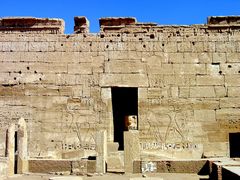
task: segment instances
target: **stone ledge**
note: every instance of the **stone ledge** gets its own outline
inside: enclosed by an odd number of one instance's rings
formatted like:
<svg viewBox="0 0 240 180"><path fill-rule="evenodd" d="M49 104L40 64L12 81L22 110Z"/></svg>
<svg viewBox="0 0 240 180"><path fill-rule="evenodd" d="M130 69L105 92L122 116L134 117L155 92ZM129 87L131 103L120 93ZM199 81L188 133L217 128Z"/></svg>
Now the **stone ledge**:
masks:
<svg viewBox="0 0 240 180"><path fill-rule="evenodd" d="M64 22L62 19L50 18L44 18L26 17L8 17L0 19L0 31L15 31L23 33L26 32L33 32L40 31L45 33L54 34L63 34L64 32Z"/></svg>
<svg viewBox="0 0 240 180"><path fill-rule="evenodd" d="M240 27L240 16L210 16L209 18L208 16L207 24L213 26L213 25L218 26L229 26L236 25L234 26L239 25Z"/></svg>
<svg viewBox="0 0 240 180"><path fill-rule="evenodd" d="M208 160L204 159L202 160L172 160L152 161L134 161L134 168L133 173L142 173L142 169L144 164L151 163L154 167L151 169L154 171L150 171L144 170L145 173L189 173L197 173L200 175L205 175L209 173L209 164Z"/></svg>
<svg viewBox="0 0 240 180"><path fill-rule="evenodd" d="M76 16L78 17L74 17L74 25L75 23L74 28L74 32L75 34L82 33L89 33L89 22L87 18L83 16Z"/></svg>

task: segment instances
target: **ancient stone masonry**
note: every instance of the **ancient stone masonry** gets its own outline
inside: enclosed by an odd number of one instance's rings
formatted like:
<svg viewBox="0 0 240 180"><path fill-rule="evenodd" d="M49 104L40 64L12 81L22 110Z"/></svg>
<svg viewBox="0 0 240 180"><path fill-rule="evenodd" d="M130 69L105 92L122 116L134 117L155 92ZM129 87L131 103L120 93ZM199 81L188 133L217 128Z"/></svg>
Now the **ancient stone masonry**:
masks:
<svg viewBox="0 0 240 180"><path fill-rule="evenodd" d="M7 132L12 123L16 125L20 118L24 118L26 122L28 151L28 159L68 159L91 158L97 156L96 139L96 132L106 131L108 155L111 155L110 147L118 147L114 142L120 145L118 150L124 150L124 141L121 120L124 127L124 116L136 116L137 124L134 131L138 131L139 137L140 159L146 161L151 160L175 158L228 157L233 150L229 144L229 133L240 132L240 16L218 17L209 17L207 24L185 26L159 25L155 23L138 23L136 19L131 17L111 18L100 18L100 32L96 34L89 33L89 21L84 17L75 17L74 34L64 34L64 22L60 19L47 19L27 17L21 18L6 18L0 19L0 157L5 157ZM118 104L112 102L113 88L121 88L116 92L121 94L121 98L116 97ZM134 104L135 98L123 92L137 93L135 109L127 105ZM100 152L104 154L100 164L104 164L106 152ZM121 106L120 110L113 112Z"/></svg>

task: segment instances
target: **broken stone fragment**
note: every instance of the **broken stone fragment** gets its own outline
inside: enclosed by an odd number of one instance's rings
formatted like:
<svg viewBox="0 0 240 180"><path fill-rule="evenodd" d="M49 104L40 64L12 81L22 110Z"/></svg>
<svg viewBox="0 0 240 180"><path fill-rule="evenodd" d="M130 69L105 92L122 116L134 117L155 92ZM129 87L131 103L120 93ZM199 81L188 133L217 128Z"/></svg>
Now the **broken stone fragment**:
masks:
<svg viewBox="0 0 240 180"><path fill-rule="evenodd" d="M0 31L7 31L7 30L11 31L15 31L23 33L26 32L42 32L54 34L63 34L64 32L64 22L62 19L52 18L45 18L25 17L6 17L0 19Z"/></svg>
<svg viewBox="0 0 240 180"><path fill-rule="evenodd" d="M112 17L108 18L100 18L99 23L100 23L100 27L103 26L119 26L132 25L136 24L137 21L136 18L132 17Z"/></svg>
<svg viewBox="0 0 240 180"><path fill-rule="evenodd" d="M75 34L82 33L89 33L89 24L90 24L87 18L83 16L76 16L78 17L74 17L74 25L75 23L74 28L74 32Z"/></svg>
<svg viewBox="0 0 240 180"><path fill-rule="evenodd" d="M208 25L236 25L236 24L240 25L240 16L211 16L209 17L208 18Z"/></svg>

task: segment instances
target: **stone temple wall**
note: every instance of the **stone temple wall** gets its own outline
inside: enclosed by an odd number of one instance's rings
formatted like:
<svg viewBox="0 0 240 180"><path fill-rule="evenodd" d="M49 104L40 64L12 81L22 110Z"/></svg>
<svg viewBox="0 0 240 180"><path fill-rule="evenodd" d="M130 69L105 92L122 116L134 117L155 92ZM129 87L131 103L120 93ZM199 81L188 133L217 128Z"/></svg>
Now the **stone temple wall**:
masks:
<svg viewBox="0 0 240 180"><path fill-rule="evenodd" d="M75 17L75 34L64 34L64 21L57 19L18 18L6 18L0 20L0 144L0 156L5 156L6 130L11 122L15 122L22 117L26 120L28 128L28 139L29 156L33 158L61 158L63 153L74 150L78 150L85 155L95 155L95 132L103 129L107 130L107 137L109 142L113 142L113 122L111 92L111 87L138 87L138 127L140 135L141 156L147 158L155 157L162 158L199 158L203 156L229 156L229 132L240 132L240 17L210 17L206 25L176 26L163 26L152 23L138 23L135 18L100 18L100 32L96 34L89 33L87 19L83 17Z"/></svg>

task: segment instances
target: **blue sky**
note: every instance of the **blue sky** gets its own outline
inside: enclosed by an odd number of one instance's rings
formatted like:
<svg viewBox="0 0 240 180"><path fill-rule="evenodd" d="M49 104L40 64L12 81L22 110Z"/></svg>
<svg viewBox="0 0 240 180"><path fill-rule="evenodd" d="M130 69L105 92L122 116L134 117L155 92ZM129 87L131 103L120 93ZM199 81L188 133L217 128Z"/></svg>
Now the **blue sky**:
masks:
<svg viewBox="0 0 240 180"><path fill-rule="evenodd" d="M0 7L0 17L13 16L31 16L38 17L61 18L65 20L65 32L70 35L73 31L74 21L73 22L74 16L86 16L90 22L90 32L99 32L99 25L98 20L100 17L123 16L131 16L136 17L139 22L155 22L161 24L202 24L206 23L206 18L209 16L224 15L240 15L240 0L167 0L99 0L101 1L93 0L18 0L2 0Z"/></svg>

